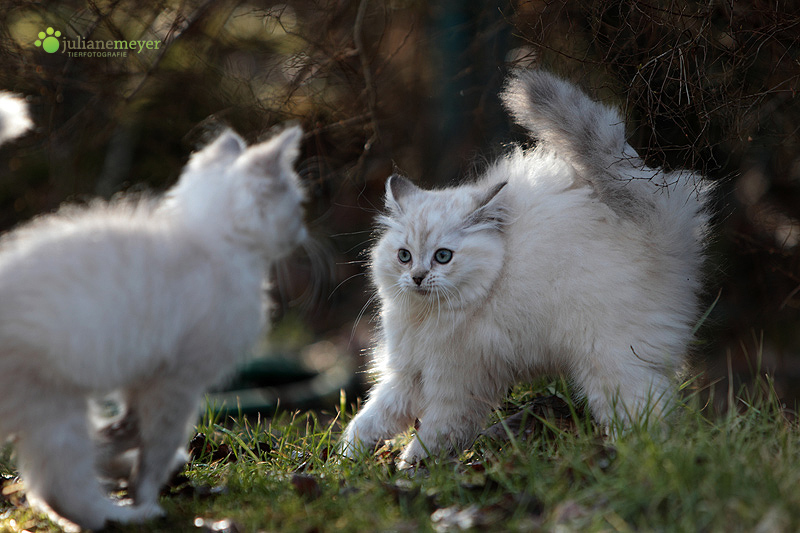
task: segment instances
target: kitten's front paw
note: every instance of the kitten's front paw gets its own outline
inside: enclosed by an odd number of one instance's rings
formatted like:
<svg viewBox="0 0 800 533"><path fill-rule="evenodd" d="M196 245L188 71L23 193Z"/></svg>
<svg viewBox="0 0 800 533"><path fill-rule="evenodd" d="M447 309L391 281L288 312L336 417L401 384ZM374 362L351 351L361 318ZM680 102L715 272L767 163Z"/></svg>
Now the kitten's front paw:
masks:
<svg viewBox="0 0 800 533"><path fill-rule="evenodd" d="M402 471L409 470L410 470L416 467L418 465L415 463L406 461L404 458L401 457L397 460L396 465L397 469Z"/></svg>
<svg viewBox="0 0 800 533"><path fill-rule="evenodd" d="M165 510L161 506L157 504L147 504L140 507L141 513L145 520L151 520L165 517L167 514Z"/></svg>
<svg viewBox="0 0 800 533"><path fill-rule="evenodd" d="M136 512L130 522L139 523L146 522L165 517L166 513L160 505L156 504L142 504L144 505L134 506L133 509Z"/></svg>
<svg viewBox="0 0 800 533"><path fill-rule="evenodd" d="M417 436L406 446L406 447L400 456L397 463L398 469L404 470L409 469L417 465L421 461L428 457L428 452L421 443Z"/></svg>
<svg viewBox="0 0 800 533"><path fill-rule="evenodd" d="M137 523L142 523L157 519L166 516L166 512L158 504L143 504L145 505L123 506L116 506L107 516L108 521L124 524Z"/></svg>
<svg viewBox="0 0 800 533"><path fill-rule="evenodd" d="M372 442L360 438L363 434L355 419L346 428L339 443L337 451L340 456L353 460L369 455L375 447L376 442Z"/></svg>

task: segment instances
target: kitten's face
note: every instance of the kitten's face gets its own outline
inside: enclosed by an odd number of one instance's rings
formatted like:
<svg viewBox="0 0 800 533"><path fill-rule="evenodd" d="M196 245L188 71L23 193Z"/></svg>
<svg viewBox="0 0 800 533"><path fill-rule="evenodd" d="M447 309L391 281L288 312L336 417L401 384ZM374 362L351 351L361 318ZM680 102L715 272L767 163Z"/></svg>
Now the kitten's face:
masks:
<svg viewBox="0 0 800 533"><path fill-rule="evenodd" d="M302 202L304 198L298 177L292 167L299 150L298 146L302 131L295 126L265 142L249 147L232 131L225 132L214 142L193 156L177 187L171 193L190 213L196 224L206 226L210 236L215 231L223 233L224 238L263 253L273 259L285 255L308 236L303 221Z"/></svg>
<svg viewBox="0 0 800 533"><path fill-rule="evenodd" d="M287 130L269 141L249 148L243 155L238 158L232 170L241 184L238 210L240 214L237 220L239 224L238 230L252 239L271 254L279 256L286 254L307 238L307 233L303 220L303 211L301 205L304 200L304 195L299 183L299 178L292 167L299 150L298 144L303 132L296 127Z"/></svg>
<svg viewBox="0 0 800 533"><path fill-rule="evenodd" d="M502 199L499 194L503 184L485 189L465 187L440 191L425 191L416 187L403 178L393 177L387 183L387 201L388 215L381 220L386 230L372 254L373 277L383 298L454 309L460 308L486 296L501 270L505 251L502 229L505 214Z"/></svg>

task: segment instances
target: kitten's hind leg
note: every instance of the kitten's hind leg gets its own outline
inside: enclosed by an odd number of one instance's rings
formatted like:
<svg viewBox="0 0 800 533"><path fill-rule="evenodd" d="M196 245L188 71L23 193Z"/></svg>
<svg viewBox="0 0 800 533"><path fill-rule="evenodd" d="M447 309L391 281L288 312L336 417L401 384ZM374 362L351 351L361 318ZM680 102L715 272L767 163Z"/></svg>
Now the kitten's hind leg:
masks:
<svg viewBox="0 0 800 533"><path fill-rule="evenodd" d="M79 391L63 390L49 387L40 391L28 390L30 400L26 406L31 424L19 431L17 443L18 466L27 487L29 501L35 506L51 515L55 513L54 519L60 522L58 515L87 529L100 529L109 521L127 522L144 520L148 517L131 507L118 506L106 497L95 474L95 445L90 436L85 397Z"/></svg>
<svg viewBox="0 0 800 533"><path fill-rule="evenodd" d="M157 513L161 512L158 502L160 490L186 459L186 448L190 426L195 420L200 391L194 384L187 385L175 380L156 379L138 386L136 390L130 392L130 409L135 413L139 422L140 436L139 462L129 484L129 492L133 497L137 507L141 506Z"/></svg>
<svg viewBox="0 0 800 533"><path fill-rule="evenodd" d="M369 451L382 439L390 438L407 429L415 422L417 410L417 399L419 395L419 388L413 380L389 376L373 387L365 404L346 428L339 445L341 454L349 458L354 458Z"/></svg>
<svg viewBox="0 0 800 533"><path fill-rule="evenodd" d="M674 385L664 368L633 358L625 360L610 357L606 359L596 358L595 364L577 377L577 381L586 397L590 409L596 421L605 427L613 436L635 424L639 424L646 428L653 429L661 424L674 402L675 394Z"/></svg>
<svg viewBox="0 0 800 533"><path fill-rule="evenodd" d="M129 479L138 460L139 436L139 424L136 414L129 408L122 416L109 422L102 420L94 420L94 429L96 444L98 450L97 467L100 477L112 481Z"/></svg>

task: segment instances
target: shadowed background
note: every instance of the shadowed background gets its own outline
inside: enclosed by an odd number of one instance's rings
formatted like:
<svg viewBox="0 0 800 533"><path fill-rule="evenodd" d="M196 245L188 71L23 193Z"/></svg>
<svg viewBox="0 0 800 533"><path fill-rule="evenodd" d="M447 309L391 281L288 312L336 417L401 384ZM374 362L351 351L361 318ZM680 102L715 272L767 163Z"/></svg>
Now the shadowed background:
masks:
<svg viewBox="0 0 800 533"><path fill-rule="evenodd" d="M31 134L0 149L0 231L63 203L140 190L162 191L175 181L189 154L228 124L251 142L268 136L271 129L290 120L301 124L306 132L299 170L308 190L307 219L318 244L278 269L276 328L269 344L287 352L301 351L307 365L328 368L331 363L350 369L363 365L374 313L363 261L387 176L397 170L425 186L454 185L502 152L504 143L527 140L503 113L496 96L510 68L533 66L548 68L588 89L594 97L624 110L631 143L651 166L694 168L720 183L706 302L718 301L701 329L694 360L701 386L732 376L737 384L760 372L772 372L778 392L792 404L800 393L800 110L795 92L800 88L800 5L775 2L606 1L518 1L310 0L286 2L185 0L0 2L0 88L27 96L36 127ZM61 32L60 40L160 40L160 48L127 53L127 57L74 57L36 47L37 34L49 27ZM333 350L348 361L327 356Z"/></svg>

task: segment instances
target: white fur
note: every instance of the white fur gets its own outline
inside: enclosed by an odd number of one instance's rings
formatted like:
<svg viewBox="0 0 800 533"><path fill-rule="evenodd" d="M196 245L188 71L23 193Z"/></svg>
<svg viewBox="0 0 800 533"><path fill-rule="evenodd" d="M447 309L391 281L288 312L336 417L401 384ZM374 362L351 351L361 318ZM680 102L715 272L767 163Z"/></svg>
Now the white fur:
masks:
<svg viewBox="0 0 800 533"><path fill-rule="evenodd" d="M31 128L32 123L29 117L27 107L23 99L6 92L0 92L0 144L4 143L20 136Z"/></svg>
<svg viewBox="0 0 800 533"><path fill-rule="evenodd" d="M471 443L491 409L512 384L543 374L564 373L579 387L596 419L605 425L660 415L670 404L674 376L682 365L697 315L702 259L707 222L704 206L707 186L693 173L666 173L645 167L626 143L620 117L550 74L525 71L513 77L503 97L514 114L539 137L540 145L529 153L517 147L494 164L477 183L436 191L425 191L396 176L387 181L387 213L381 220L384 231L371 253L371 274L380 298L380 340L374 352L378 381L361 410L345 430L342 451L350 457L420 422L415 438L400 457L407 464L443 449L462 449ZM454 251L451 262L439 264L432 258L439 247ZM414 260L405 264L397 259L400 248L410 251ZM597 146L571 146L591 139ZM425 276L418 288L413 279Z"/></svg>
<svg viewBox="0 0 800 533"><path fill-rule="evenodd" d="M109 203L98 201L87 207L64 207L55 215L41 217L4 237L0 250L0 440L14 436L19 466L31 502L81 526L96 530L110 521L139 522L161 514L157 495L173 470L176 454L183 446L203 391L230 373L237 360L245 356L265 326L266 314L263 286L269 263L290 251L306 234L302 221L302 194L292 164L297 155L301 129L292 127L269 141L248 148L236 134L227 130L215 142L193 155L176 185L161 199L121 200ZM128 410L127 420L132 425L116 440L96 433L87 416L87 398L119 390ZM138 459L128 484L135 504L120 507L104 496L97 477L131 447L138 448Z"/></svg>

